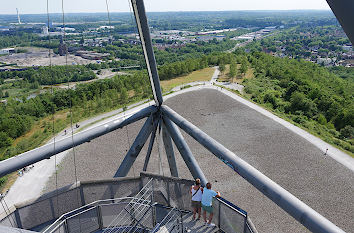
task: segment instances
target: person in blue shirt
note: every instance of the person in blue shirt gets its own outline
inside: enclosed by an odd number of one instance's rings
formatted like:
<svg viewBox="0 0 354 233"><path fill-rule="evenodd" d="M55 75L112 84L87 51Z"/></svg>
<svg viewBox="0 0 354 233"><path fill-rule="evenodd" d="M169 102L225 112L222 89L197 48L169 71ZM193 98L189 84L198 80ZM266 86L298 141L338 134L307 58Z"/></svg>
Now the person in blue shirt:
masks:
<svg viewBox="0 0 354 233"><path fill-rule="evenodd" d="M215 191L211 189L211 183L208 182L206 185L206 189L203 190L202 199L201 201L202 205L203 213L203 217L206 225L207 224L211 227L213 227L216 225L211 222L213 217L213 210L212 201L214 197L220 197L220 193ZM206 215L207 211L209 213L209 217L208 222L207 221Z"/></svg>

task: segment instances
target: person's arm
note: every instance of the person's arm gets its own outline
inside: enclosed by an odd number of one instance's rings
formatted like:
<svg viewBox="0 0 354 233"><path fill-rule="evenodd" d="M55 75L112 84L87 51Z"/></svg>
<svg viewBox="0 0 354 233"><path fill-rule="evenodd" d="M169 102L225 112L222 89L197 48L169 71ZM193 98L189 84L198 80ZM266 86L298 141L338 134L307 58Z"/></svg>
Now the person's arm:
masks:
<svg viewBox="0 0 354 233"><path fill-rule="evenodd" d="M189 193L190 192L192 195L192 190L193 186L191 186L190 189Z"/></svg>
<svg viewBox="0 0 354 233"><path fill-rule="evenodd" d="M217 193L216 197L221 197L220 192L217 191L216 193Z"/></svg>

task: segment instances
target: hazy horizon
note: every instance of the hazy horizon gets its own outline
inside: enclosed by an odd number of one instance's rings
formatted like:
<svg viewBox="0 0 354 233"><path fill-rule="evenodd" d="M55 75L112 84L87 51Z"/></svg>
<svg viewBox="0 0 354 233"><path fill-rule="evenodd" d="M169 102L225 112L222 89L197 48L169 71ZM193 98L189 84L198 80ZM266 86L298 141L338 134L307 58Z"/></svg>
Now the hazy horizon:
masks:
<svg viewBox="0 0 354 233"><path fill-rule="evenodd" d="M184 10L178 11L150 11L146 13L169 13L169 12L173 13L186 12L186 13L191 12L283 12L304 11L316 11L333 12L329 9L291 9L289 10L204 10L206 11L197 10L191 11L193 10L187 11L188 10L182 11ZM65 14L107 14L107 12L65 12ZM44 15L47 13L21 13L21 15ZM121 14L132 13L127 11L125 12L110 12L110 14ZM17 14L15 13L8 13L10 14L4 13L0 13L0 15L10 15L12 16ZM62 12L50 12L50 14L62 14Z"/></svg>
<svg viewBox="0 0 354 233"><path fill-rule="evenodd" d="M158 0L146 0L145 4L147 12L182 12L205 11L260 11L265 10L270 11L305 10L331 10L325 0L314 0L310 1L306 0L291 1L275 0L264 1L264 0L233 1L225 0L219 0L217 3L212 0L197 0L193 1L185 0L174 1ZM19 9L20 14L41 14L46 13L47 6L45 0L15 0L13 1L4 3L0 10L0 14L16 14L16 8ZM72 1L64 0L64 9L65 13L103 13L107 11L105 0L98 1L82 0L78 0ZM130 12L130 8L128 5L128 0L115 0L117 1L108 0L109 8L110 12L121 13ZM61 13L61 0L49 1L49 13Z"/></svg>

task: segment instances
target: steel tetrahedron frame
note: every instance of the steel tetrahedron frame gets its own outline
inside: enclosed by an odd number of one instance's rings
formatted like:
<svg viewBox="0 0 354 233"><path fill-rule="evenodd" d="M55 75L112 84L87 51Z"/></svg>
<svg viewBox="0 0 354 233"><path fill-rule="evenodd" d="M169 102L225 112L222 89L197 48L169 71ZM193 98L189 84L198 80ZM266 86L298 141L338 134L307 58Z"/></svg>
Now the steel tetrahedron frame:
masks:
<svg viewBox="0 0 354 233"><path fill-rule="evenodd" d="M194 178L200 178L203 185L207 184L207 180L179 129L180 128L192 137L261 192L293 217L312 232L343 232L342 230L263 174L229 150L171 109L163 104L163 100L154 53L143 0L131 0L149 76L153 94L156 105L145 108L123 120L115 120L85 131L80 132L70 137L55 142L55 148L53 143L46 145L24 153L12 158L0 162L0 177L59 153L118 129L142 119L147 118L143 126L134 141L117 171L114 177L122 177L126 176L133 165L143 146L151 135L143 170L146 170L150 157L157 130L161 130L162 139L165 149L170 170L172 176L178 177L178 172L173 147L173 142L181 155L189 170Z"/></svg>

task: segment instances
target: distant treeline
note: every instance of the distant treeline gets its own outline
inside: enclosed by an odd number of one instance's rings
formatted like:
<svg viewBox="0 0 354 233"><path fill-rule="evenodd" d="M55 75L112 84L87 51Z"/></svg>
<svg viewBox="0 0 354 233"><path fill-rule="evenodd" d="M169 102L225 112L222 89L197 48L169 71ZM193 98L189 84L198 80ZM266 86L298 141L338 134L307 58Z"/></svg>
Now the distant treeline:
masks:
<svg viewBox="0 0 354 233"><path fill-rule="evenodd" d="M48 85L64 83L69 81L70 82L84 81L94 79L96 76L94 72L84 66L53 66L51 67L39 67L35 69L33 68L27 70L21 71L14 71L0 72L0 82L6 79L18 79L20 78L27 82L32 83L37 83L41 85Z"/></svg>
<svg viewBox="0 0 354 233"><path fill-rule="evenodd" d="M214 53L207 56L201 56L200 58L190 59L189 59L182 61L170 63L159 67L159 76L161 80L168 80L179 76L188 74L191 72L211 66L217 65L221 62L227 62L229 63L233 56L232 54L222 53Z"/></svg>
<svg viewBox="0 0 354 233"><path fill-rule="evenodd" d="M20 32L13 35L0 35L0 49L3 48L11 47L13 46L27 42L30 42L38 39L39 38L38 35L37 35L33 33L26 33Z"/></svg>

